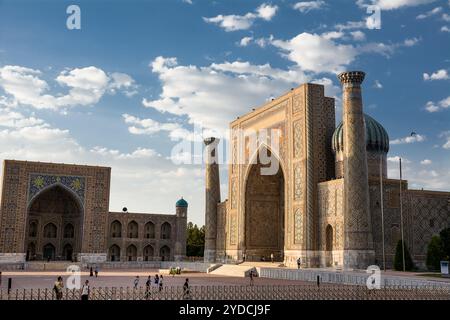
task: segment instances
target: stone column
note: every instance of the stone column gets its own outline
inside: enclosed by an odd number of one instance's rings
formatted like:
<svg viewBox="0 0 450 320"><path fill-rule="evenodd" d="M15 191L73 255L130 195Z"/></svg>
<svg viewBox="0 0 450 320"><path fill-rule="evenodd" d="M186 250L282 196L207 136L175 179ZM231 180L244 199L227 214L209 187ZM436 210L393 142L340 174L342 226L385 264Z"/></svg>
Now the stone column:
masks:
<svg viewBox="0 0 450 320"><path fill-rule="evenodd" d="M219 139L211 137L204 140L205 145L206 173L205 190L206 188L205 201L205 239L204 262L215 262L216 252L217 221L217 206L220 201L220 185L217 145L219 144Z"/></svg>
<svg viewBox="0 0 450 320"><path fill-rule="evenodd" d="M370 218L369 201L368 171L366 154L365 129L361 89L361 85L366 73L359 71L339 73L338 77L343 87L343 107L344 163L344 268L351 269L363 269L374 263L374 253Z"/></svg>

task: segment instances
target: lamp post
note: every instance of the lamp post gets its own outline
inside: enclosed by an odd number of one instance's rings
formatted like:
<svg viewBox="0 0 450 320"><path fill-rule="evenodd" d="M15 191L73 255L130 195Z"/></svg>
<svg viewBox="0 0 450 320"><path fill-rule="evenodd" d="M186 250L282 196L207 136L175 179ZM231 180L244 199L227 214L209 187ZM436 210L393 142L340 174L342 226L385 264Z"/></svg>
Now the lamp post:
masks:
<svg viewBox="0 0 450 320"><path fill-rule="evenodd" d="M386 270L385 247L385 241L384 220L384 210L383 189L383 154L380 154L380 198L381 214L381 218L382 238L382 246L383 264L383 268L385 272Z"/></svg>
<svg viewBox="0 0 450 320"><path fill-rule="evenodd" d="M400 216L401 232L402 250L403 270L405 273L405 253L404 246L405 248L404 239L403 220L403 216L402 197L402 162L400 157L399 159L400 179L400 184L399 188L400 192L399 191L400 203Z"/></svg>

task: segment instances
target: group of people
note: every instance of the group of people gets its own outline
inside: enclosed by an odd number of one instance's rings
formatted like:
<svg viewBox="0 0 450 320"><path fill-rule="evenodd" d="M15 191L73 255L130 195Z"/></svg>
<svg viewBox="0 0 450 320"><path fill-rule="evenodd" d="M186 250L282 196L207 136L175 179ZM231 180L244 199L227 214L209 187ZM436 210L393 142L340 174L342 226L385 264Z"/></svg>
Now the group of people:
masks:
<svg viewBox="0 0 450 320"><path fill-rule="evenodd" d="M64 284L63 279L60 275L54 284L53 289L55 296L57 300L61 300L63 298L63 294ZM89 280L86 280L81 288L81 300L84 301L89 300L90 288Z"/></svg>
<svg viewBox="0 0 450 320"><path fill-rule="evenodd" d="M152 283L154 283L155 286L158 287L159 291L162 291L163 288L164 278L162 274L160 275L156 274L154 277L154 278L153 282L151 276L148 276L147 280L145 284L146 285L146 289L150 290ZM136 289L138 288L140 279L139 276L135 276L137 277L134 280L134 289Z"/></svg>

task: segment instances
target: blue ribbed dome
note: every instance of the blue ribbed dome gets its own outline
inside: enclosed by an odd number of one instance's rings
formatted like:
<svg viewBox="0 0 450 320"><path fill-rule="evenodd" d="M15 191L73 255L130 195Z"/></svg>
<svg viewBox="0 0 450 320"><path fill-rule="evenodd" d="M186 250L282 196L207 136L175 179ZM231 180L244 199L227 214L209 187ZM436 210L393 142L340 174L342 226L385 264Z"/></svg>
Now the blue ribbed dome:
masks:
<svg viewBox="0 0 450 320"><path fill-rule="evenodd" d="M176 202L176 207L188 207L188 205L187 201L182 198L180 199Z"/></svg>
<svg viewBox="0 0 450 320"><path fill-rule="evenodd" d="M386 154L389 150L389 137L386 131L383 126L374 119L368 115L364 114L365 119L366 131L366 145L367 151L386 152ZM343 123L341 122L337 127L333 134L332 141L332 149L334 153L344 150L343 139Z"/></svg>

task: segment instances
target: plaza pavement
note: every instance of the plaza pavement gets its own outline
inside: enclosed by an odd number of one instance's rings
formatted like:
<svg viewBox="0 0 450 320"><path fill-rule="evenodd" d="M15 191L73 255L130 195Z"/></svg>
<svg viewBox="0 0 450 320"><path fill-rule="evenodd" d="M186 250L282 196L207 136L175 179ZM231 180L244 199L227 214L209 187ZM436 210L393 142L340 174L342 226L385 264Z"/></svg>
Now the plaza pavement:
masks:
<svg viewBox="0 0 450 320"><path fill-rule="evenodd" d="M140 279L139 286L144 287L148 276L154 277L158 272L158 270L132 270L129 269L125 270L110 270L100 271L98 278L89 276L89 272L81 272L82 283L88 278L92 287L133 287L135 277L139 275ZM5 290L7 287L8 278L12 278L12 289L52 288L55 281L58 276L63 276L64 282L69 275L63 271L4 271L2 274L2 282L0 287ZM250 284L249 278L235 277L226 277L194 272L192 273L184 273L175 276L167 275L163 275L164 279L163 286L183 286L185 279L189 277L189 281L192 286L208 286L239 285L246 285ZM254 285L311 285L311 282L261 278L254 278Z"/></svg>

